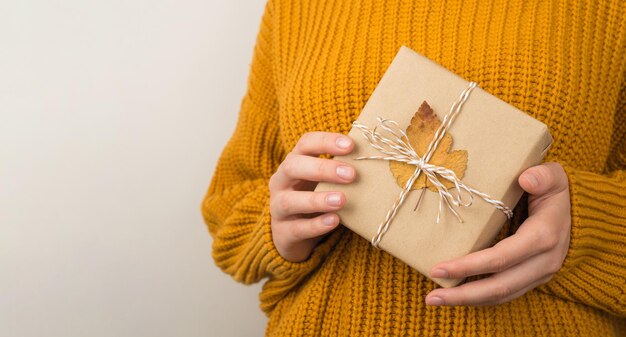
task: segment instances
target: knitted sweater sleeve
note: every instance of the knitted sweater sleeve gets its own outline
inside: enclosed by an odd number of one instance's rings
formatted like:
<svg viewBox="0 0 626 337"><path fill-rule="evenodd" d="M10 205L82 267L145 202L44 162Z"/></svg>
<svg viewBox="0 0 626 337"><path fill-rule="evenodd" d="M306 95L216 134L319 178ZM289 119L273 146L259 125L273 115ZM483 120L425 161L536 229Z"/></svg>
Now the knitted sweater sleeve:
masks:
<svg viewBox="0 0 626 337"><path fill-rule="evenodd" d="M258 282L266 276L276 281L270 287L274 287L274 294L278 294L297 283L320 263L323 256L328 252L330 240L326 240L315 249L311 257L304 262L291 262L284 259L279 255L272 241L269 208L269 179L286 156L277 119L279 110L273 78L273 41L275 36L273 28L273 6L270 0L265 7L255 45L245 94L242 100L235 130L222 152L207 192L201 204L201 210L204 220L213 239L212 256L217 266L240 282L247 284Z"/></svg>
<svg viewBox="0 0 626 337"><path fill-rule="evenodd" d="M567 165L563 166L569 178L571 200L572 224L570 247L562 268L549 283L539 288L547 292L562 298L583 303L626 318L626 143L626 85L621 92L617 108L612 138L613 142L611 154L607 162L607 174L601 175L573 168Z"/></svg>

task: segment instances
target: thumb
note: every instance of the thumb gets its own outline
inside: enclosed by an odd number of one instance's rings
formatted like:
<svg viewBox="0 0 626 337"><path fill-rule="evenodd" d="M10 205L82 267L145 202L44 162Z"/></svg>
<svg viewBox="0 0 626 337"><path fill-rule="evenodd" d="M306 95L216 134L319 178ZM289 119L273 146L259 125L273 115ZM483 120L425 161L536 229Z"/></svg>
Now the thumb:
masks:
<svg viewBox="0 0 626 337"><path fill-rule="evenodd" d="M520 186L527 192L532 195L540 196L547 195L552 195L558 193L567 189L568 185L567 175L560 164L553 162L549 162L534 166L529 168L522 173L518 179Z"/></svg>

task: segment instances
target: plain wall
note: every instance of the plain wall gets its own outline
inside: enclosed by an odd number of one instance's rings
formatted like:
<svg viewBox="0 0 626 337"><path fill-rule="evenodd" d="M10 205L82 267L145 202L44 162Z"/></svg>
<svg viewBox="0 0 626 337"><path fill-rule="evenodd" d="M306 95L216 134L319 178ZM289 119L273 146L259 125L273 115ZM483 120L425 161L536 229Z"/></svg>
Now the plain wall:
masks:
<svg viewBox="0 0 626 337"><path fill-rule="evenodd" d="M216 267L210 255L211 241L201 216L200 205L222 148L233 131L246 84L253 48L265 1L147 0L86 1L82 0L0 0L0 336L92 337L103 336L263 336L266 320L257 303L260 284L249 287L237 283Z"/></svg>

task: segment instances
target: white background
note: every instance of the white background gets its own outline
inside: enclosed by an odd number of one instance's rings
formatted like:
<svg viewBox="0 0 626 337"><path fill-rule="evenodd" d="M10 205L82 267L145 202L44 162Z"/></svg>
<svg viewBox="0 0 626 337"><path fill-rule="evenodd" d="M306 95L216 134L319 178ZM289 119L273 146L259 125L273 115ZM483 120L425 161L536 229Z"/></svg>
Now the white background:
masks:
<svg viewBox="0 0 626 337"><path fill-rule="evenodd" d="M147 336L263 336L265 319L257 304L260 285L248 287L237 283L216 267L210 256L210 237L201 218L200 205L220 152L233 131L247 79L253 47L265 1L149 0L61 0L0 0L0 337L44 336L48 337Z"/></svg>

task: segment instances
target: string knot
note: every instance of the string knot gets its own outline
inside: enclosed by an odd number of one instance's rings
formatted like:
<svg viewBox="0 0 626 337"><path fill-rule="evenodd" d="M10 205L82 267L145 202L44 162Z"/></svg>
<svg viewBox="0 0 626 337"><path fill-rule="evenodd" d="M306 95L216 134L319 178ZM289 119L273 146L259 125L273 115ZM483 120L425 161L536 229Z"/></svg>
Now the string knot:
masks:
<svg viewBox="0 0 626 337"><path fill-rule="evenodd" d="M418 168L422 169L425 163L422 157L418 159L414 159L407 162L408 164L416 166Z"/></svg>

